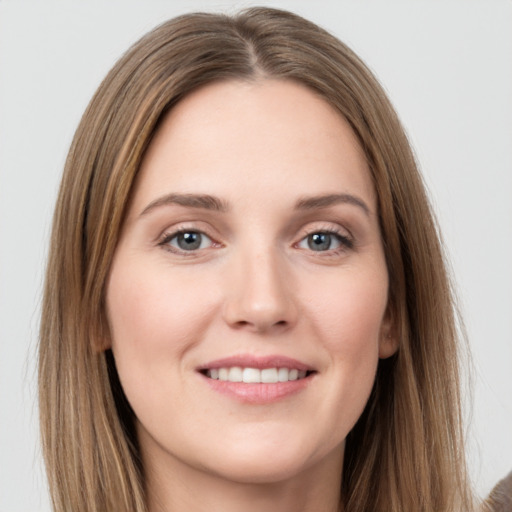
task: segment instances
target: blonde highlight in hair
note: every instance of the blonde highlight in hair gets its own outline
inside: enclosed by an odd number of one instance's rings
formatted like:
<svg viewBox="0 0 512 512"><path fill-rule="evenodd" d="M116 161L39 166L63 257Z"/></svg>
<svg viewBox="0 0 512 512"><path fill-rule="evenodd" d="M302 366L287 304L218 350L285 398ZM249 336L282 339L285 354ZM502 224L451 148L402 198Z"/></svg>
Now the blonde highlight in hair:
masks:
<svg viewBox="0 0 512 512"><path fill-rule="evenodd" d="M379 363L376 382L366 409L347 439L342 482L342 509L346 512L381 511L467 511L473 506L466 476L459 388L459 351L452 292L445 267L440 238L412 152L397 116L378 82L356 55L341 42L317 26L293 14L269 8L251 8L235 16L199 13L181 16L159 26L134 45L111 70L92 99L77 130L67 158L54 219L43 304L39 357L39 396L43 449L55 512L142 512L146 510L144 474L133 426L133 414L121 388L110 351L103 350L110 336L105 308L105 285L132 188L143 156L163 116L188 93L204 85L224 80L291 80L304 84L334 106L353 128L367 157L377 194L381 228L390 279L389 310L400 345L396 355Z"/></svg>

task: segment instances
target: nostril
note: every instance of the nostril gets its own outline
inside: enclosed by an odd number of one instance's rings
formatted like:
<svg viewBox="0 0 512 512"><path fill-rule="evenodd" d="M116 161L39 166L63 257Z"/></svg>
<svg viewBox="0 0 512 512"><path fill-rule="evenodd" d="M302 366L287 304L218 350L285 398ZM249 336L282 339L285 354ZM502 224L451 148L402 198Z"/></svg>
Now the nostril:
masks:
<svg viewBox="0 0 512 512"><path fill-rule="evenodd" d="M254 331L261 332L266 331L270 329L276 329L280 330L286 328L290 323L286 320L282 320L274 322L266 322L262 320L253 322L245 320L240 320L233 323L232 326L236 329L244 329L249 328Z"/></svg>
<svg viewBox="0 0 512 512"><path fill-rule="evenodd" d="M235 322L235 324L234 325L238 327L244 327L250 325L250 322L243 320L242 320Z"/></svg>

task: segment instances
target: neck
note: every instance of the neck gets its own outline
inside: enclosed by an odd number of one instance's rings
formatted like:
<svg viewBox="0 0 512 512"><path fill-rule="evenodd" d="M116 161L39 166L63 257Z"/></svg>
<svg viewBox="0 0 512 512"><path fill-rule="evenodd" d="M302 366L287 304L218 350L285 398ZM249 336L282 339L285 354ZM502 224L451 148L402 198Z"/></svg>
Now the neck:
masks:
<svg viewBox="0 0 512 512"><path fill-rule="evenodd" d="M275 510L281 512L340 512L340 488L343 453L342 448L316 464L303 470L299 473L279 481L252 483L235 481L222 475L199 468L193 467L171 457L164 461L143 456L144 461L149 512L225 512L260 512L264 510Z"/></svg>

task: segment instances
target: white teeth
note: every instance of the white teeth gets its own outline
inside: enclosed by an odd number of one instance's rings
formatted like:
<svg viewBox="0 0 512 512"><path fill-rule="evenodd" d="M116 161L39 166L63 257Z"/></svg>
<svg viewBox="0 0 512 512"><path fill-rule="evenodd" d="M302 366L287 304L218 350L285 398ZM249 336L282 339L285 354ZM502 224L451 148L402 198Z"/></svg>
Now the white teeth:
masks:
<svg viewBox="0 0 512 512"><path fill-rule="evenodd" d="M243 382L246 383L260 383L261 381L261 373L259 369L251 368L244 368L243 371Z"/></svg>
<svg viewBox="0 0 512 512"><path fill-rule="evenodd" d="M276 368L268 368L270 369L265 369L261 370L261 382L264 383L274 383L278 382L278 372Z"/></svg>
<svg viewBox="0 0 512 512"><path fill-rule="evenodd" d="M227 381L228 380L231 382L242 382L242 368L238 367L231 367L229 370L228 377Z"/></svg>
<svg viewBox="0 0 512 512"><path fill-rule="evenodd" d="M279 368L278 373L278 378L279 382L284 382L288 381L288 378L289 372L288 368Z"/></svg>
<svg viewBox="0 0 512 512"><path fill-rule="evenodd" d="M207 376L212 379L233 382L256 383L272 383L292 381L305 378L308 373L304 370L281 368L267 368L262 370L255 368L244 368L236 367L226 367L215 369L211 369L207 371Z"/></svg>

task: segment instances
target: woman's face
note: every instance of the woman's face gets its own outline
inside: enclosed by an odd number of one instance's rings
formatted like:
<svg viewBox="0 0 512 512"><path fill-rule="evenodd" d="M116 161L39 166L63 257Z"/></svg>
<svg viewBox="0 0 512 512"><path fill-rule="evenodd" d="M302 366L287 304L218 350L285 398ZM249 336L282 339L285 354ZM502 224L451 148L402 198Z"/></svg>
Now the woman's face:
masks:
<svg viewBox="0 0 512 512"><path fill-rule="evenodd" d="M164 120L145 155L114 259L107 287L107 305L111 331L111 344L122 386L136 416L137 431L145 463L156 468L198 470L240 482L270 482L290 478L304 470L341 469L345 438L364 409L374 381L378 358L388 356L395 350L387 315L388 277L379 229L375 192L363 153L346 121L324 101L300 84L266 79L258 83L226 82L206 86L181 101Z"/></svg>

